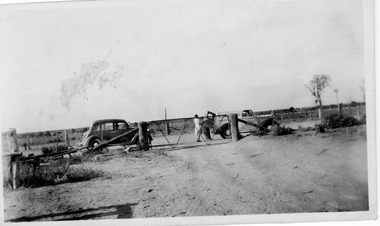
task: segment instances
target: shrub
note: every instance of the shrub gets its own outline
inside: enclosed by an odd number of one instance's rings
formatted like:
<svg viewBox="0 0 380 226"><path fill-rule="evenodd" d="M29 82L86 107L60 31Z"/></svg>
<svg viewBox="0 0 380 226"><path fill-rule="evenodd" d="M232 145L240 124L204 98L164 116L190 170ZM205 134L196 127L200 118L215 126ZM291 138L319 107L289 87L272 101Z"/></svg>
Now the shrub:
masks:
<svg viewBox="0 0 380 226"><path fill-rule="evenodd" d="M68 150L68 147L63 145L59 145L58 148L55 146L46 147L42 147L41 151L42 151L44 155L47 155L58 152L62 152Z"/></svg>
<svg viewBox="0 0 380 226"><path fill-rule="evenodd" d="M341 114L335 114L335 113L327 116L325 120L326 120L326 127L330 128L347 127L348 127L361 124L361 122L353 117L347 115Z"/></svg>
<svg viewBox="0 0 380 226"><path fill-rule="evenodd" d="M63 145L59 145L58 148L58 150L56 151L60 152L68 150L68 147Z"/></svg>
<svg viewBox="0 0 380 226"><path fill-rule="evenodd" d="M53 150L49 147L42 147L41 152L42 150L43 155L48 155L53 153Z"/></svg>
<svg viewBox="0 0 380 226"><path fill-rule="evenodd" d="M69 168L69 161L66 159L60 159L56 160L50 159L45 159L45 165L41 165L37 162L22 163L21 165L20 176L21 182L24 187L35 186L40 186L51 185L56 183L64 178Z"/></svg>
<svg viewBox="0 0 380 226"><path fill-rule="evenodd" d="M76 182L89 180L104 176L105 174L105 172L101 170L97 169L95 169L78 167L76 168L70 168L67 174L66 173L67 182Z"/></svg>
<svg viewBox="0 0 380 226"><path fill-rule="evenodd" d="M271 130L271 134L275 136L290 134L294 131L290 128L281 127L281 126L276 124L272 126Z"/></svg>
<svg viewBox="0 0 380 226"><path fill-rule="evenodd" d="M24 187L35 187L60 184L71 182L77 182L89 180L104 176L107 174L101 170L88 168L78 167L69 168L69 160L67 159L54 160L50 159L49 161L50 165L46 166L33 167L33 164L27 163L21 163L21 170L20 174L21 184Z"/></svg>
<svg viewBox="0 0 380 226"><path fill-rule="evenodd" d="M83 159L83 157L79 155L74 155L69 159L70 165L73 165L82 163Z"/></svg>
<svg viewBox="0 0 380 226"><path fill-rule="evenodd" d="M325 128L323 124L316 124L315 127L316 133L325 133Z"/></svg>

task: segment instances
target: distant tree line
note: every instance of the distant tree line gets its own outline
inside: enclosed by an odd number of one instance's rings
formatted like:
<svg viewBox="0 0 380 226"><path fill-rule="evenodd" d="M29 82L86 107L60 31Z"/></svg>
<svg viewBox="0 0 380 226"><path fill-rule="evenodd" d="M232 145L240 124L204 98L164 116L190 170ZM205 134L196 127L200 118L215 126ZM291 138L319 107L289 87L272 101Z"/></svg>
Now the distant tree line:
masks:
<svg viewBox="0 0 380 226"><path fill-rule="evenodd" d="M320 107L316 106L313 106L315 107L310 107L296 108L292 107L284 109L277 109L272 111L277 114L293 112L291 111L294 109L301 112L315 111ZM364 102L358 102L352 101L354 102L343 104L342 103L342 107L350 107L361 106L367 104ZM330 104L332 105L325 105L323 106L323 110L333 109L337 109L339 105L335 104ZM264 111L258 111L254 113L257 115L263 115L270 114L272 110L266 110Z"/></svg>
<svg viewBox="0 0 380 226"><path fill-rule="evenodd" d="M63 131L65 130L46 130L48 131L44 131L32 132L22 133L18 134L19 138L27 138L32 137L30 138L39 137L47 137L59 135L63 134ZM88 127L83 127L85 128L75 128L67 130L70 131L71 134L78 133L83 133L88 130Z"/></svg>

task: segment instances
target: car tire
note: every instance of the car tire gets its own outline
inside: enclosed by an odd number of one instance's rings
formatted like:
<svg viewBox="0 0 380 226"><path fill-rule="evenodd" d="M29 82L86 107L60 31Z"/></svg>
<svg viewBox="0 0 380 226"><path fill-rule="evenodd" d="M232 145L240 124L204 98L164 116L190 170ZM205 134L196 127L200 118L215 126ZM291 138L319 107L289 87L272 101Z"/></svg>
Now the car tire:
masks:
<svg viewBox="0 0 380 226"><path fill-rule="evenodd" d="M231 132L231 130L229 124L226 124L222 126L220 130L220 136L224 139L230 139L232 137Z"/></svg>
<svg viewBox="0 0 380 226"><path fill-rule="evenodd" d="M100 139L96 138L92 139L89 143L89 147L92 148L96 147L97 146L101 143Z"/></svg>

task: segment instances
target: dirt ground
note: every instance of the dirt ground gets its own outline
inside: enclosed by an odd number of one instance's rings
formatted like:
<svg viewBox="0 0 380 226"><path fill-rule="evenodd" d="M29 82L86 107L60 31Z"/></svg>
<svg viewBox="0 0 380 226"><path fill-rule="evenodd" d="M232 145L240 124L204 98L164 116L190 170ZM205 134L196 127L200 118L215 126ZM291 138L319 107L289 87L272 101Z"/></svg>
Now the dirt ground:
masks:
<svg viewBox="0 0 380 226"><path fill-rule="evenodd" d="M117 156L107 161L82 163L71 167L89 167L101 169L107 172L107 176L89 181L34 188L21 188L17 190L4 189L4 216L6 222L133 218L224 215L259 214L314 212L361 211L368 210L367 153L366 146L365 125L346 129L333 130L323 134L317 134L313 131L301 132L283 136L248 136L235 143L217 139L209 145L191 142L194 145L183 145L173 149L167 148L157 148L141 154L133 152L123 156ZM185 134L182 139L190 142L195 139L193 134ZM163 138L156 138L154 144L164 143ZM172 137L173 142L178 138Z"/></svg>

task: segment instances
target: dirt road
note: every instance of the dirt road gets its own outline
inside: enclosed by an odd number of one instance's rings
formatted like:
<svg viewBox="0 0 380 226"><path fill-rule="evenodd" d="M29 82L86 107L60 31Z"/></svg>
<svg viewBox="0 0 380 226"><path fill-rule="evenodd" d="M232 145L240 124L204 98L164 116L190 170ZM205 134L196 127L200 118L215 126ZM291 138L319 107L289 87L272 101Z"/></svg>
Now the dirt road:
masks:
<svg viewBox="0 0 380 226"><path fill-rule="evenodd" d="M132 218L254 214L341 211L359 211L368 209L367 153L366 148L365 127L353 127L348 131L334 131L317 135L312 132L299 132L295 134L277 137L265 136L261 137L249 136L236 143L227 143L220 141L208 146L198 144L190 148L170 150L153 150L140 155L136 153L102 162L87 162L75 167L92 167L106 171L108 176L97 180L36 188L23 188L15 191L4 190L5 221L31 221ZM186 139L191 139L192 134L188 134Z"/></svg>

